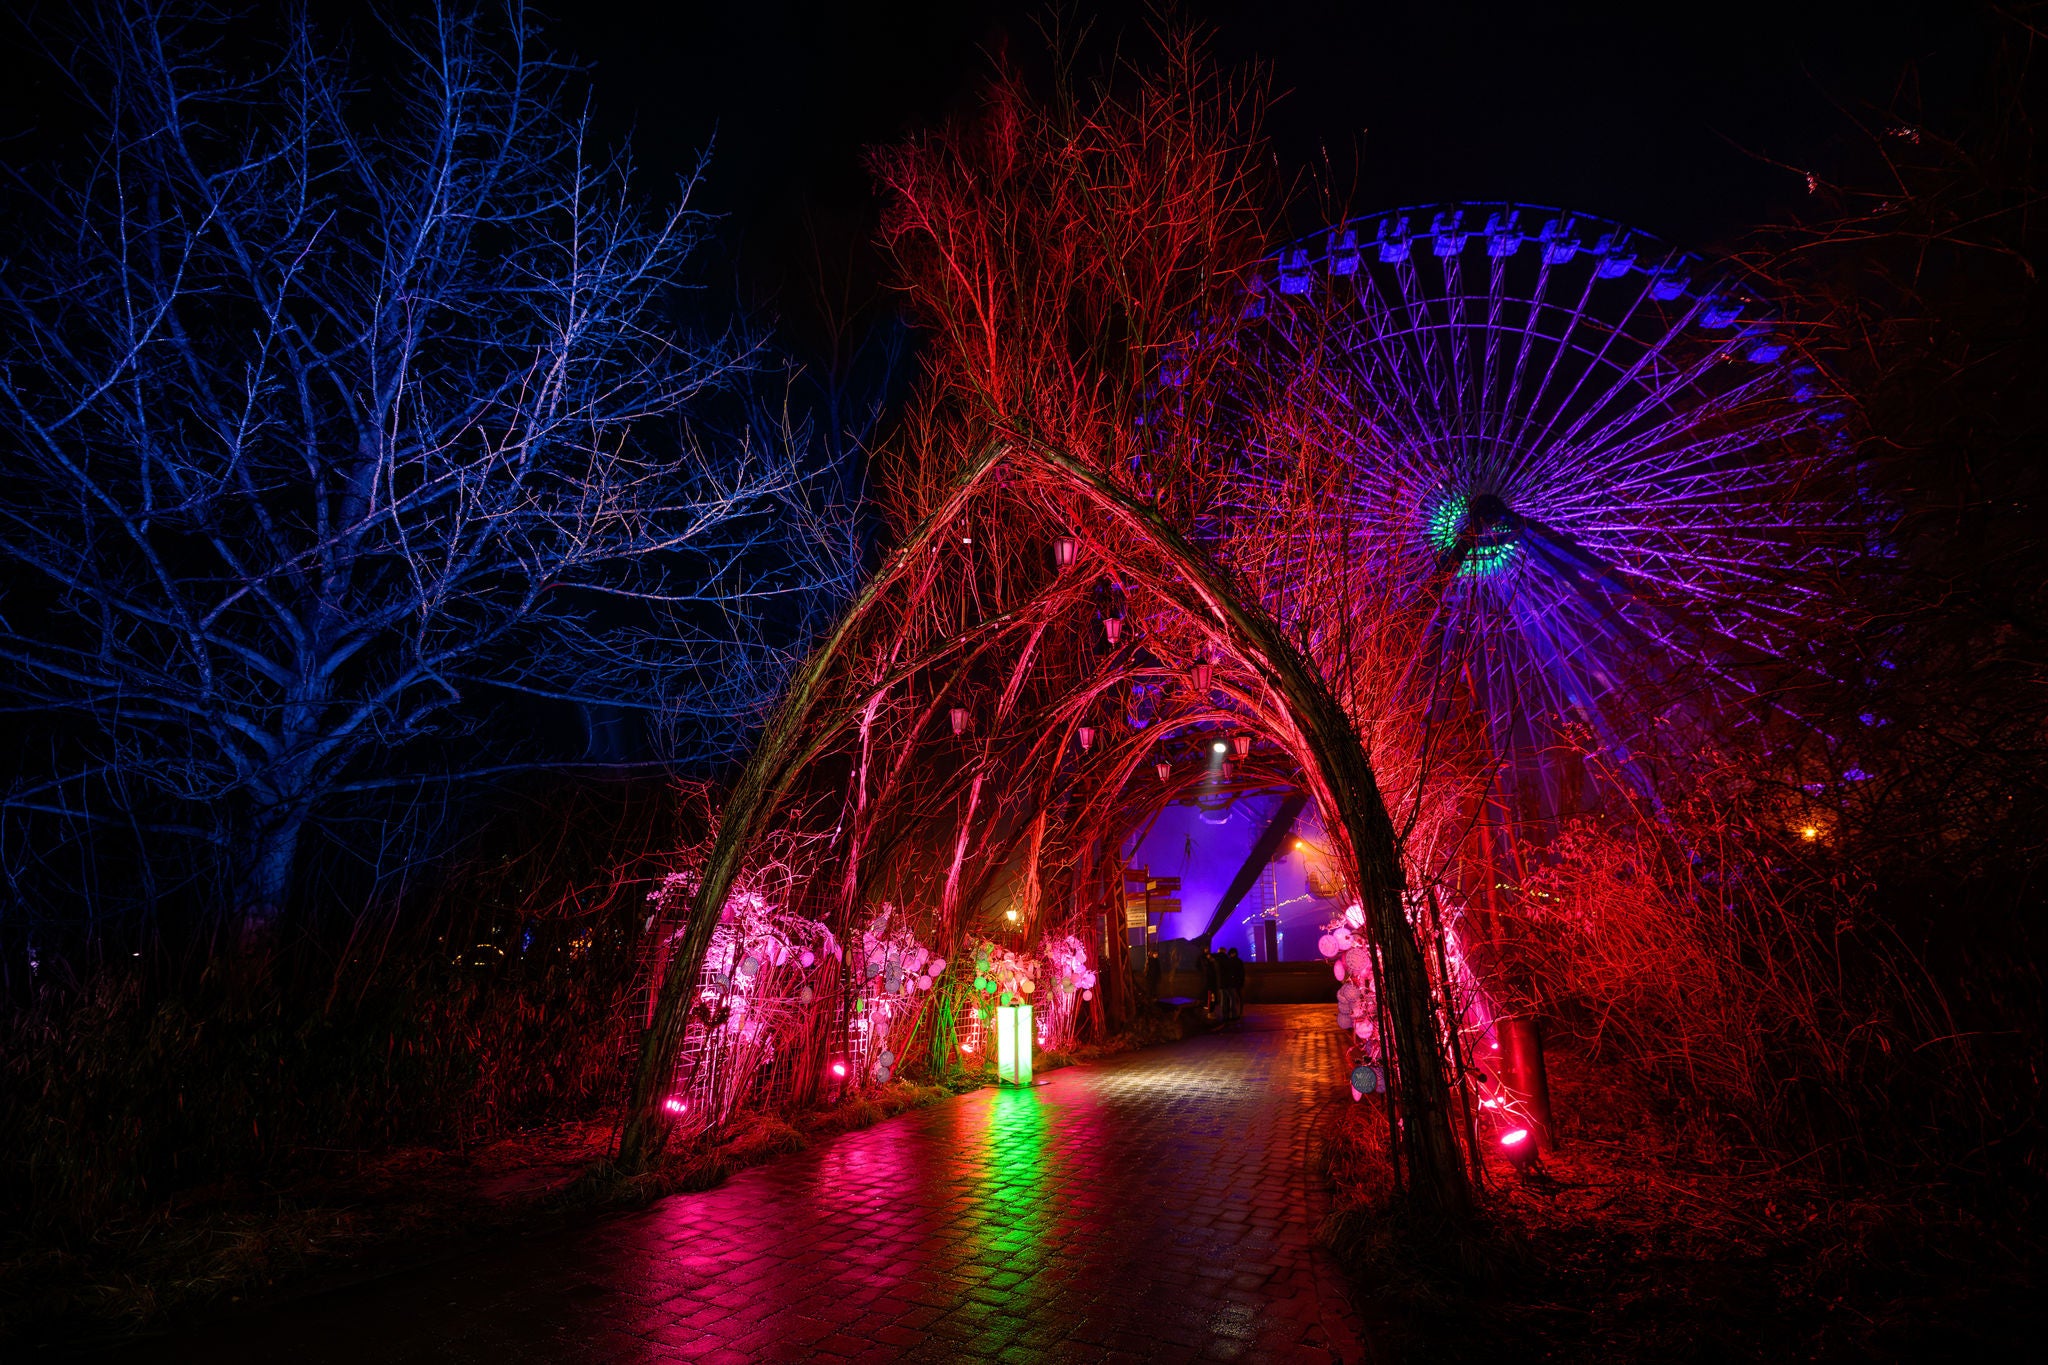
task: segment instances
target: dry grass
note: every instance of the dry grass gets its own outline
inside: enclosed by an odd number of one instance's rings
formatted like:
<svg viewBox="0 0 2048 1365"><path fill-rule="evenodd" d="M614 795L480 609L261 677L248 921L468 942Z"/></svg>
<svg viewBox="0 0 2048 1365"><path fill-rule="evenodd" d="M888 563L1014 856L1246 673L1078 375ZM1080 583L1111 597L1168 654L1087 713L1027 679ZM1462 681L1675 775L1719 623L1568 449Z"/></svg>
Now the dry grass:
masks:
<svg viewBox="0 0 2048 1365"><path fill-rule="evenodd" d="M1357 1105L1332 1138L1327 1163L1340 1200L1322 1234L1353 1274L1364 1306L1395 1354L1441 1360L1553 1359L1580 1362L2005 1358L2039 1332L2038 1242L2018 1207L2000 1217L1964 1209L1949 1188L1851 1189L1745 1164L1658 1113L1629 1088L1567 1053L1555 1059L1552 1073L1566 1144L1527 1177L1494 1166L1492 1195L1483 1216L1459 1227L1419 1221L1389 1198L1382 1116Z"/></svg>
<svg viewBox="0 0 2048 1365"><path fill-rule="evenodd" d="M441 1257L480 1240L543 1230L607 1208L628 1207L678 1192L711 1188L738 1171L795 1151L820 1138L865 1127L956 1093L954 1087L904 1081L805 1114L746 1113L715 1135L671 1153L653 1173L627 1180L608 1167L616 1129L613 1116L553 1126L466 1148L414 1146L377 1154L334 1153L327 1168L285 1188L200 1190L138 1222L105 1226L84 1248L22 1247L0 1264L0 1341L52 1342L115 1337L242 1302L307 1291Z"/></svg>
<svg viewBox="0 0 2048 1365"><path fill-rule="evenodd" d="M540 1126L484 1141L451 1141L342 1149L298 1148L268 1180L224 1180L156 1202L145 1216L101 1220L86 1239L33 1236L19 1227L0 1243L0 1341L71 1342L121 1336L247 1302L310 1292L445 1256L489 1239L542 1231L606 1209L636 1206L670 1194L712 1188L737 1171L991 1082L985 1073L958 1072L924 1081L901 1080L820 1109L751 1111L741 1114L718 1133L671 1151L653 1172L626 1178L610 1167L618 1117L611 1113ZM1176 1018L1144 1016L1139 1032L1040 1056L1041 1071L1179 1038Z"/></svg>

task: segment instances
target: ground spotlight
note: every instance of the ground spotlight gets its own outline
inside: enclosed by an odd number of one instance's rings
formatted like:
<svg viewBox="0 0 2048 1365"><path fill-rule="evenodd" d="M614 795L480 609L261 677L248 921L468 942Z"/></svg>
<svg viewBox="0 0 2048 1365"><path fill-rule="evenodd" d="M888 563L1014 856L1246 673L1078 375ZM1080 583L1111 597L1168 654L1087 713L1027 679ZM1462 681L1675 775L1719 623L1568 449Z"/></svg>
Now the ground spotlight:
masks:
<svg viewBox="0 0 2048 1365"><path fill-rule="evenodd" d="M1537 1155L1537 1145L1530 1131L1524 1127L1508 1131L1500 1137L1500 1153L1513 1166L1519 1170L1527 1169L1534 1161Z"/></svg>

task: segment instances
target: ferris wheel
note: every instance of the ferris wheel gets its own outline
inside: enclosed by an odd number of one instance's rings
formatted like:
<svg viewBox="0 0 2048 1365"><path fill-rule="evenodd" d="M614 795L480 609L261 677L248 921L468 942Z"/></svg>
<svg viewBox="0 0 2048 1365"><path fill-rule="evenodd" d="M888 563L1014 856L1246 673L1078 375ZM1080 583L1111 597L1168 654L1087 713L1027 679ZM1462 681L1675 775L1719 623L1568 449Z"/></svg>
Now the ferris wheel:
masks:
<svg viewBox="0 0 2048 1365"><path fill-rule="evenodd" d="M1277 499L1304 446L1341 475L1311 510L1322 526L1337 525L1378 603L1400 602L1426 624L1414 634L1402 687L1461 700L1483 733L1482 755L1515 803L1551 819L1586 805L1588 773L1558 755L1599 749L1603 771L1650 788L1641 765L1654 728L1738 697L1758 702L1770 668L1804 668L1817 623L1838 611L1832 589L1842 568L1871 549L1871 514L1856 491L1846 406L1757 287L1616 222L1554 209L1485 202L1403 209L1346 222L1316 241L1285 248L1248 302L1266 415L1236 434L1238 504L1251 508Z"/></svg>

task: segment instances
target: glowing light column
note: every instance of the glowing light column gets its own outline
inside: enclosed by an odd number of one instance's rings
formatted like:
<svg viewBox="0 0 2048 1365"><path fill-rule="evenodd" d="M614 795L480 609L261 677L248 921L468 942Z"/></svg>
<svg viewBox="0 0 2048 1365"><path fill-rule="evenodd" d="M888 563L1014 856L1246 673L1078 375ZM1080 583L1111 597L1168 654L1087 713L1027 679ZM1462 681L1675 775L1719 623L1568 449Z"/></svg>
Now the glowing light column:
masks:
<svg viewBox="0 0 2048 1365"><path fill-rule="evenodd" d="M1032 1004L1027 1003L1001 1003L994 1010L996 1020L998 1077L1005 1084L1030 1085L1033 1077L1033 1051L1035 1039ZM1006 1001L1012 999L1007 994L1002 998Z"/></svg>

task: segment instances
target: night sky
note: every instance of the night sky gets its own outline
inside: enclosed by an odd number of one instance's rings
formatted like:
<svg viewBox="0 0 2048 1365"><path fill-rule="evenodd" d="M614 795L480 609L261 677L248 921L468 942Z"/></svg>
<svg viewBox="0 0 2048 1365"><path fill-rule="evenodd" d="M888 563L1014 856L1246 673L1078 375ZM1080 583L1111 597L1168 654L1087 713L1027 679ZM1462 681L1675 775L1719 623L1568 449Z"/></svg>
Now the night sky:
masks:
<svg viewBox="0 0 2048 1365"><path fill-rule="evenodd" d="M1797 209L1805 179L1760 158L1823 169L1843 163L1848 116L1921 100L1935 123L1970 106L1989 68L1988 8L1977 4L1755 0L1710 4L1388 2L1345 5L1294 0L1204 0L1181 11L1212 29L1219 57L1268 62L1280 99L1271 128L1278 156L1301 188L1293 212L1303 230L1316 226L1315 168L1328 164L1337 194L1360 211L1435 200L1504 198L1574 208L1622 220L1692 247L1711 247L1766 219ZM856 246L871 234L873 205L859 150L929 123L968 103L993 49L1005 46L1028 69L1044 67L1046 4L987 0L816 3L788 0L652 5L586 0L562 8L557 40L593 65L604 131L631 132L644 166L665 176L690 165L716 132L716 150L703 205L721 212L744 290L771 313L802 314L815 241L839 270L871 275ZM1145 47L1146 6L1114 2L1070 11L1092 21L1091 56Z"/></svg>
<svg viewBox="0 0 2048 1365"><path fill-rule="evenodd" d="M1941 129L1983 105L1994 46L1992 8L1981 0L1755 0L1498 4L1472 0L1197 0L1177 11L1207 29L1225 63L1265 62L1280 98L1268 130L1296 192L1292 220L1304 233L1320 226L1325 187L1358 212L1443 200L1516 199L1613 217L1692 248L1710 248L1800 205L1805 178L1764 158L1828 172L1844 164L1850 117L1899 106ZM872 298L877 267L869 250L876 208L860 153L967 107L997 48L1034 73L1048 66L1039 24L1057 11L1042 0L740 0L736 3L541 0L553 43L592 68L600 135L631 138L651 189L690 168L716 137L709 178L697 204L719 214L727 251L708 263L765 319L780 318L802 332L821 275ZM11 134L65 120L65 101L26 43L0 43L0 106ZM1096 71L1115 45L1143 54L1152 7L1130 0L1069 7L1063 27L1090 29L1081 69ZM364 29L365 0L314 0L315 19L330 30ZM34 34L51 6L16 8Z"/></svg>

